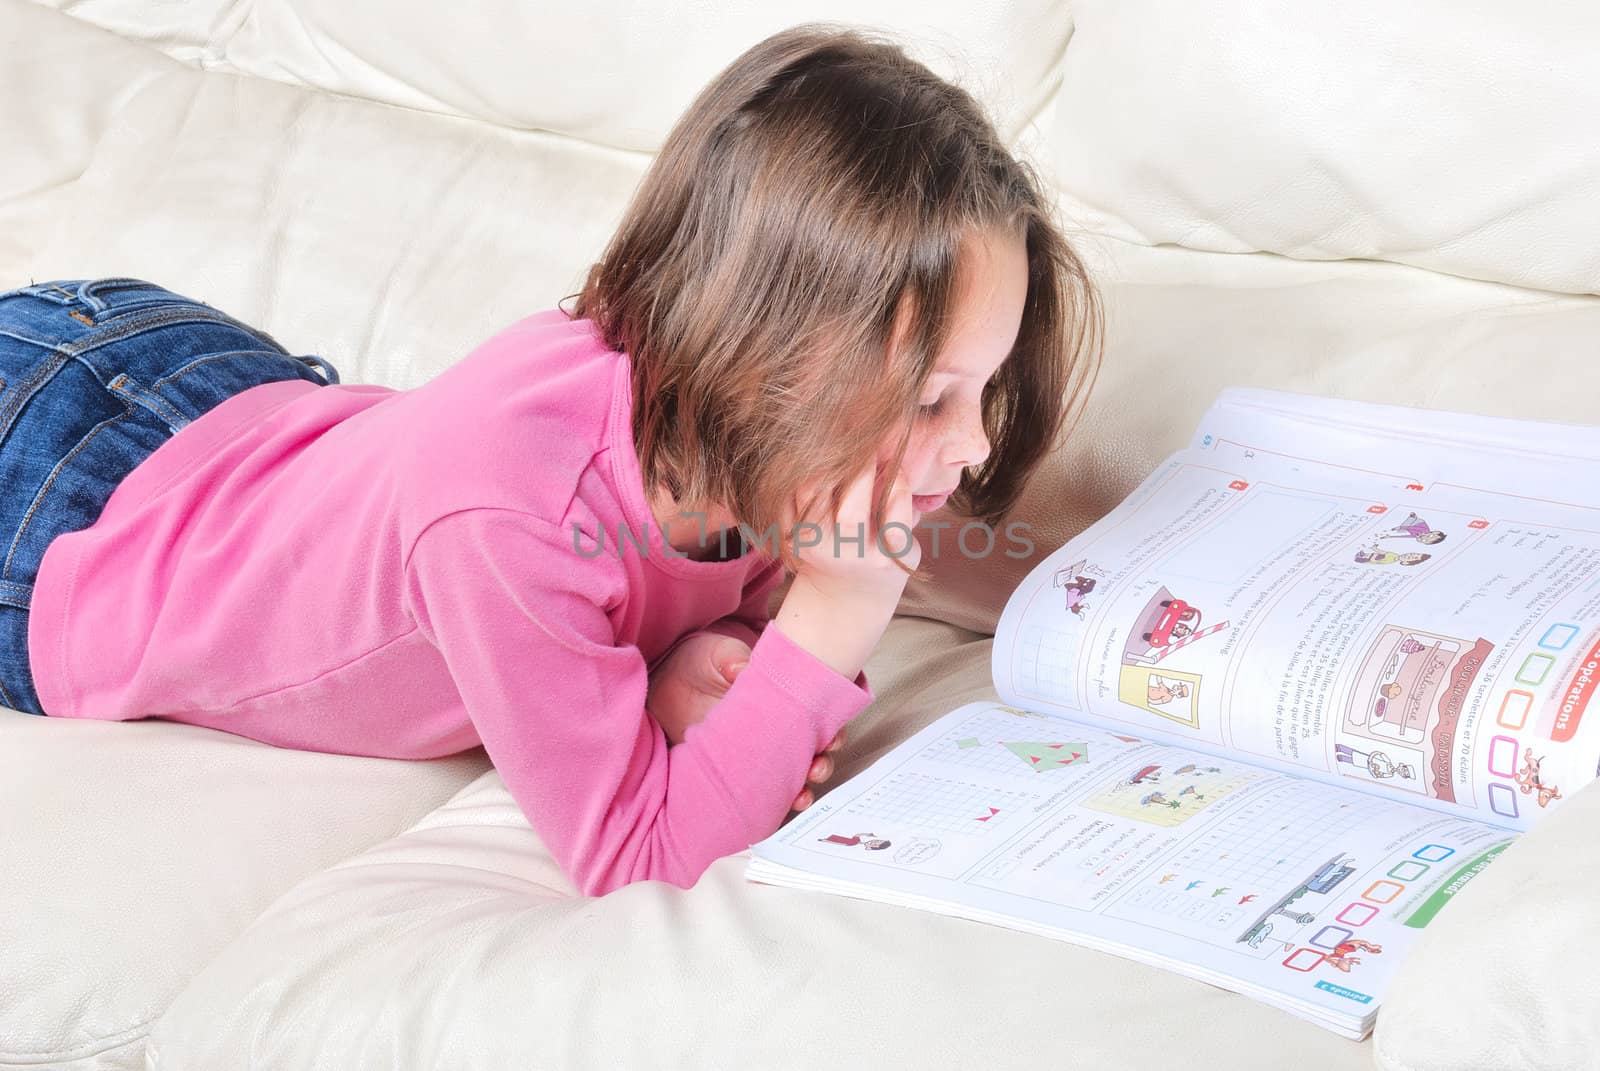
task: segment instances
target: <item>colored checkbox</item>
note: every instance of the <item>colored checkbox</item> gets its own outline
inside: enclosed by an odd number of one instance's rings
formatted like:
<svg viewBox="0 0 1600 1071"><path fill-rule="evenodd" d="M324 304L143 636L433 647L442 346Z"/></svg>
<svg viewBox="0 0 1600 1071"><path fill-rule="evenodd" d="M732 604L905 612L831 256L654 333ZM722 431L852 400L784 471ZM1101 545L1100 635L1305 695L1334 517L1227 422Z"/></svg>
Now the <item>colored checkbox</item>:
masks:
<svg viewBox="0 0 1600 1071"><path fill-rule="evenodd" d="M1511 690L1503 698L1496 720L1501 726L1516 730L1524 728L1535 698L1532 693L1521 690Z"/></svg>
<svg viewBox="0 0 1600 1071"><path fill-rule="evenodd" d="M1538 642L1539 646L1549 650L1559 651L1567 647L1578 634L1580 630L1577 625L1566 623L1552 625Z"/></svg>
<svg viewBox="0 0 1600 1071"><path fill-rule="evenodd" d="M1337 920L1358 927L1364 925L1379 914L1378 909L1370 904L1356 901L1349 904L1335 916Z"/></svg>
<svg viewBox="0 0 1600 1071"><path fill-rule="evenodd" d="M1488 769L1494 775L1507 778L1515 777L1518 748L1517 741L1509 736L1497 735L1491 738L1488 757Z"/></svg>
<svg viewBox="0 0 1600 1071"><path fill-rule="evenodd" d="M1324 927L1310 940L1310 944L1330 950L1336 948L1339 943L1353 936L1353 931L1348 928L1328 925Z"/></svg>
<svg viewBox="0 0 1600 1071"><path fill-rule="evenodd" d="M1527 656L1516 674L1515 679L1521 683L1533 685L1541 684L1555 663L1553 656L1540 653L1532 653Z"/></svg>

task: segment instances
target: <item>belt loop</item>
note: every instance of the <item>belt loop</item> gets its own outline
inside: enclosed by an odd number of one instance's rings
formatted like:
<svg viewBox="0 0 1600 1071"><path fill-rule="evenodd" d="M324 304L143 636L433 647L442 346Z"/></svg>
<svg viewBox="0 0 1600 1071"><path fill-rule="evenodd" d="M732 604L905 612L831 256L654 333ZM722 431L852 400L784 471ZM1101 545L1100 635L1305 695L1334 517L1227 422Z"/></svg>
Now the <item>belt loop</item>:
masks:
<svg viewBox="0 0 1600 1071"><path fill-rule="evenodd" d="M323 370L327 385L340 384L340 378L337 369L328 361L320 356L312 355L301 355L296 358L310 366L317 367Z"/></svg>

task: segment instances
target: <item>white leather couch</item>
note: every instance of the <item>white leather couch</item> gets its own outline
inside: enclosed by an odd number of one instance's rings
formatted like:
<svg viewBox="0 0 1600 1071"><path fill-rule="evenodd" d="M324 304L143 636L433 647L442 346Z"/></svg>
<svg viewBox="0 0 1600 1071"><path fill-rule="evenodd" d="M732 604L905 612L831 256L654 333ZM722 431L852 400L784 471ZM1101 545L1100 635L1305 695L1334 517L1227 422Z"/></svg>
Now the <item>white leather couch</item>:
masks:
<svg viewBox="0 0 1600 1071"><path fill-rule="evenodd" d="M1108 302L1107 361L1085 418L1019 507L1045 551L1108 509L1186 436L1219 388L1246 385L1589 424L1600 388L1600 20L1591 4L1361 0L1042 0L557 5L494 0L439 4L393 0L0 0L0 281L131 274L203 299L339 366L345 382L420 385L503 325L575 291L668 128L699 86L748 45L794 22L828 18L897 32L915 56L972 89L1051 185ZM692 890L644 882L595 900L576 895L479 751L416 764L281 750L215 731L159 722L50 721L0 709L0 1068L193 1071L424 1068L1018 1067L1432 1069L1600 1067L1596 914L1586 878L1600 870L1600 794L1577 791L1428 927L1368 1042L1351 1042L1224 990L1058 942L938 915L746 883L744 853L719 860ZM945 556L907 598L867 670L879 699L854 725L835 784L944 711L989 691L989 630L1025 564Z"/></svg>

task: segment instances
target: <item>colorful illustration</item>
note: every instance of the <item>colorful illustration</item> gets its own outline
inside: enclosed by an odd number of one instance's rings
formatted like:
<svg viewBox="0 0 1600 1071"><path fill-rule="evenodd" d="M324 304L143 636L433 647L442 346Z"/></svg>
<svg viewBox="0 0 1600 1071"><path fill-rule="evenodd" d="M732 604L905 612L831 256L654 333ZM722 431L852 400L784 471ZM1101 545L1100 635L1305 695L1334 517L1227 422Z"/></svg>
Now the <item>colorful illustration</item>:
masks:
<svg viewBox="0 0 1600 1071"><path fill-rule="evenodd" d="M851 846L861 846L868 850L883 850L891 846L891 842L887 839L879 838L873 833L846 835L832 834L818 839L818 841Z"/></svg>
<svg viewBox="0 0 1600 1071"><path fill-rule="evenodd" d="M1130 769L1128 775L1101 792L1082 801L1086 807L1163 826L1177 825L1252 780L1257 775L1246 772L1226 772L1219 766L1187 762L1176 767L1166 768L1160 765L1147 765Z"/></svg>
<svg viewBox="0 0 1600 1071"><path fill-rule="evenodd" d="M1316 920L1315 911L1290 910L1290 905L1308 893L1329 894L1356 870L1353 861L1341 853L1321 864L1310 875L1272 903L1236 938L1236 942L1258 947L1273 930L1275 917L1281 916L1299 925L1306 925Z"/></svg>
<svg viewBox="0 0 1600 1071"><path fill-rule="evenodd" d="M1088 745L1082 742L1070 743L1035 742L1012 742L998 741L1002 746L1026 763L1037 773L1078 764L1088 763Z"/></svg>
<svg viewBox="0 0 1600 1071"><path fill-rule="evenodd" d="M1228 627L1227 620L1202 627L1202 609L1176 596L1163 586L1158 588L1136 621L1131 624L1123 658L1124 665L1152 665L1160 662L1179 650Z"/></svg>
<svg viewBox="0 0 1600 1071"><path fill-rule="evenodd" d="M1540 775L1540 759L1534 757L1531 752L1524 752L1524 766L1515 777L1522 793L1528 794L1537 790L1539 807L1544 808L1550 802L1562 798L1560 791L1555 785L1547 785L1542 782Z"/></svg>
<svg viewBox="0 0 1600 1071"><path fill-rule="evenodd" d="M1189 683L1182 680L1170 681L1157 674L1151 674L1147 692L1147 702L1153 706L1169 704L1174 698L1184 698L1190 695Z"/></svg>
<svg viewBox="0 0 1600 1071"><path fill-rule="evenodd" d="M1350 953L1357 951L1363 951L1374 955L1382 952L1382 946L1360 939L1351 938L1340 942L1333 950L1325 954L1322 962L1345 973L1350 973L1351 967L1362 961Z"/></svg>
<svg viewBox="0 0 1600 1071"><path fill-rule="evenodd" d="M1397 563L1404 566L1414 566L1430 559L1431 554L1419 552L1395 552L1382 549L1375 543L1369 549L1356 551L1354 557L1355 562L1385 565Z"/></svg>
<svg viewBox="0 0 1600 1071"><path fill-rule="evenodd" d="M1384 751L1376 750L1364 753L1344 744L1336 744L1335 751L1336 762L1362 765L1374 779L1385 779L1397 776L1412 780L1416 779L1416 772L1413 766L1404 762L1396 763Z"/></svg>
<svg viewBox="0 0 1600 1071"><path fill-rule="evenodd" d="M1052 579L1052 588L1065 588L1065 609L1082 619L1089 605L1083 600L1096 587L1096 579L1088 574L1101 572L1097 568L1089 565L1086 558L1056 572Z"/></svg>
<svg viewBox="0 0 1600 1071"><path fill-rule="evenodd" d="M1448 536L1442 531L1432 529L1428 523L1420 518L1415 512L1411 512L1402 524L1381 535L1379 538L1410 538L1426 545L1434 545L1445 540Z"/></svg>
<svg viewBox="0 0 1600 1071"><path fill-rule="evenodd" d="M1199 701L1202 678L1199 674L1171 670L1153 671L1147 667L1123 664L1120 669L1118 698L1123 702L1192 728L1199 728Z"/></svg>
<svg viewBox="0 0 1600 1071"><path fill-rule="evenodd" d="M1465 698L1495 645L1480 637L1475 641L1388 624L1381 629L1359 667L1339 724L1335 769L1345 775L1453 802L1457 791L1450 774L1456 750L1457 729Z"/></svg>

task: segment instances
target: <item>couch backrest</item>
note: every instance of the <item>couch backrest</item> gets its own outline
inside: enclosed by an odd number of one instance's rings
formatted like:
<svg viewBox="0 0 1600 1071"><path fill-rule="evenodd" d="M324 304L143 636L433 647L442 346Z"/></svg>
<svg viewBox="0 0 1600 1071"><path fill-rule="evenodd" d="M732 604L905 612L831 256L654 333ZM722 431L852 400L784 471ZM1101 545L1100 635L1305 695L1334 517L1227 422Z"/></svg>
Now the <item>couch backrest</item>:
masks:
<svg viewBox="0 0 1600 1071"><path fill-rule="evenodd" d="M1530 0L1510 5L1490 0L1296 0L1292 5L1235 0L1074 0L1075 28L1048 132L1049 158L1069 212L1086 228L1135 241L1226 252L1268 251L1304 259L1384 259L1474 278L1573 293L1600 293L1600 62L1600 6L1563 0Z"/></svg>
<svg viewBox="0 0 1600 1071"><path fill-rule="evenodd" d="M154 46L200 68L241 73L418 109L479 119L513 129L544 130L623 150L653 153L696 92L741 51L793 23L816 20L890 31L916 59L969 88L991 106L1007 138L1015 137L1055 88L1071 22L1064 0L997 0L980 4L941 0L809 0L801 5L722 2L686 4L588 3L579 5L486 0L446 4L384 0L200 0L154 6L146 0L47 0L77 17Z"/></svg>

